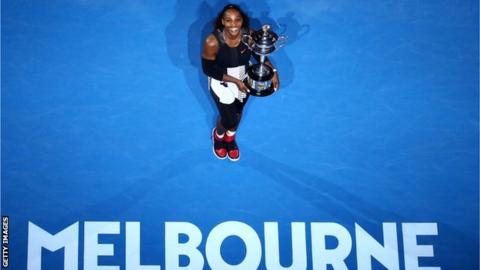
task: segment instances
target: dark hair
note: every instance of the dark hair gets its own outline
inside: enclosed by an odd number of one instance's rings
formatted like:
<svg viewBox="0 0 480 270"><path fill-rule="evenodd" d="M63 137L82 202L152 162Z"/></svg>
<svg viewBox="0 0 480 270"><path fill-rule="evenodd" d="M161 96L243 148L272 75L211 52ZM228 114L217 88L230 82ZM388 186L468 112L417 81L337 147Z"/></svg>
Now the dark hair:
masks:
<svg viewBox="0 0 480 270"><path fill-rule="evenodd" d="M218 29L223 30L224 27L222 23L223 16L226 11L230 9L233 9L239 12L243 20L242 26L242 30L246 32L250 31L249 30L249 26L250 20L248 16L247 16L245 12L243 12L239 6L234 4L228 4L220 11L216 18L214 22L214 30Z"/></svg>

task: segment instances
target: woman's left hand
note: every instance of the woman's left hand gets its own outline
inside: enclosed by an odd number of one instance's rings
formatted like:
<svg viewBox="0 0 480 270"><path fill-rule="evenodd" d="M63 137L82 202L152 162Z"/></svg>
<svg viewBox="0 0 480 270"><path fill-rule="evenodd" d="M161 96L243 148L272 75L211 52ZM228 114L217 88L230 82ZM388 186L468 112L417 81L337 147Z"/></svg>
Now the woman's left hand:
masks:
<svg viewBox="0 0 480 270"><path fill-rule="evenodd" d="M277 91L279 89L280 85L279 76L278 78L278 74L279 73L275 72L273 78L272 77L272 82L274 90L275 91Z"/></svg>

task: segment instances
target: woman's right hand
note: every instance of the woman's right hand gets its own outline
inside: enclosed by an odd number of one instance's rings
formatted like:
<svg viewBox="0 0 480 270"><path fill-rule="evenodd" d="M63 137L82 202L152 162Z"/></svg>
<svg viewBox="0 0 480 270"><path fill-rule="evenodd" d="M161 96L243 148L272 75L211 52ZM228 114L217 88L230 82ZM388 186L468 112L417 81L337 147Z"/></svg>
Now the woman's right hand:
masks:
<svg viewBox="0 0 480 270"><path fill-rule="evenodd" d="M238 81L237 79L236 84L239 90L245 93L248 93L249 91L249 90L246 86L243 81L239 80Z"/></svg>

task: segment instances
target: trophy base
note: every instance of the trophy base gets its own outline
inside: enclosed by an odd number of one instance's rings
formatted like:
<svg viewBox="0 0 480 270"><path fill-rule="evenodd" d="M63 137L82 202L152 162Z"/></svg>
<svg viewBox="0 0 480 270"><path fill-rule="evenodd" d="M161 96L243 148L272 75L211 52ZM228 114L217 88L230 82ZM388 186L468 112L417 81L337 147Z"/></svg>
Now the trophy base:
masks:
<svg viewBox="0 0 480 270"><path fill-rule="evenodd" d="M249 90L250 95L262 97L272 95L275 91L271 80L274 74L273 70L270 66L262 64L251 65L247 71L248 76L244 80L245 85Z"/></svg>
<svg viewBox="0 0 480 270"><path fill-rule="evenodd" d="M246 86L249 90L249 94L255 96L259 97L263 97L268 96L274 93L275 91L272 84L269 88L261 90L258 90L250 86L248 82L248 79L245 79L244 82Z"/></svg>

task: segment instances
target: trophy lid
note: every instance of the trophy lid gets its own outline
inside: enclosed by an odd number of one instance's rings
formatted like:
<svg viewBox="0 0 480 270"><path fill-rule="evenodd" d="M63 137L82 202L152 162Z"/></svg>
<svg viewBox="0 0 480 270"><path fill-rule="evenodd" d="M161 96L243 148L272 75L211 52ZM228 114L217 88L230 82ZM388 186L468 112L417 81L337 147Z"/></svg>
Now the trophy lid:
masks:
<svg viewBox="0 0 480 270"><path fill-rule="evenodd" d="M252 38L255 42L257 45L264 46L273 46L276 41L277 41L278 37L278 35L272 31L271 30L271 26L267 24L266 24L262 26L262 28L252 33Z"/></svg>

